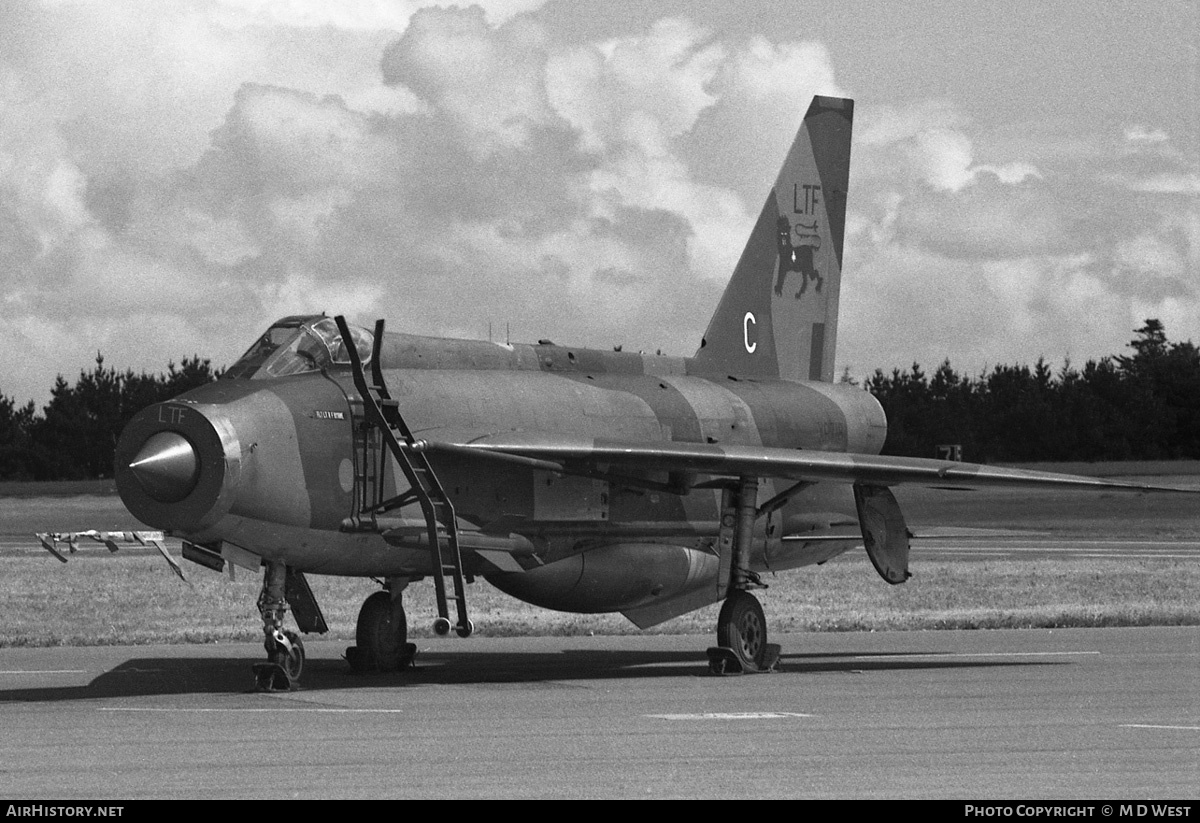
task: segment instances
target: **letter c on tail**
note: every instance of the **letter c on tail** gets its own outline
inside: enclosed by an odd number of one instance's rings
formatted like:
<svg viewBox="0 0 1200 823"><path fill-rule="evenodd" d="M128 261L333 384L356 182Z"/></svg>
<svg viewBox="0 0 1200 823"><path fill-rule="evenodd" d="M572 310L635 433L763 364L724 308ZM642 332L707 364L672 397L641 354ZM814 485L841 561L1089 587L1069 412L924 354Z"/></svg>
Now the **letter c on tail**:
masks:
<svg viewBox="0 0 1200 823"><path fill-rule="evenodd" d="M757 325L757 322L752 312L746 312L743 321L743 333L745 349L749 353L754 353L757 347L757 341L752 343L749 338L749 326L752 324Z"/></svg>

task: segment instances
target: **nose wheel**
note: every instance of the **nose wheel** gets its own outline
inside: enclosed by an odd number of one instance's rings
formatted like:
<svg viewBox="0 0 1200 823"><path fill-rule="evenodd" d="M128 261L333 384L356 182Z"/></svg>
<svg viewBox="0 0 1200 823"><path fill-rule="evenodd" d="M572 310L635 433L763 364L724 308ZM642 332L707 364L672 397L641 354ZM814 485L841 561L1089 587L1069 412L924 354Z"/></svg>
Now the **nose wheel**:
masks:
<svg viewBox="0 0 1200 823"><path fill-rule="evenodd" d="M305 653L302 640L295 632L287 631L281 633L283 637L275 637L266 643L269 661L283 669L289 681L293 683L299 680L302 674L305 661Z"/></svg>
<svg viewBox="0 0 1200 823"><path fill-rule="evenodd" d="M305 652L301 638L294 632L275 629L265 638L264 645L267 653L268 663L255 664L254 671L258 690L271 692L280 691L289 691L294 689L302 674L305 660Z"/></svg>

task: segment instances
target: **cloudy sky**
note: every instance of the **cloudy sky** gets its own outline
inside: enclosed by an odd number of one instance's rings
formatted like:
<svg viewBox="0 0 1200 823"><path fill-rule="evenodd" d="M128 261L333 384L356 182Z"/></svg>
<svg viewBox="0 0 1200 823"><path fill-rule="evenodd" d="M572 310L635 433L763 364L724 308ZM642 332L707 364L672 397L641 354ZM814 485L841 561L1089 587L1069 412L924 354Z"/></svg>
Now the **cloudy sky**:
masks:
<svg viewBox="0 0 1200 823"><path fill-rule="evenodd" d="M0 20L0 393L45 404L57 373L72 380L102 352L111 366L156 372L194 352L227 366L278 316L323 311L414 333L482 338L511 327L511 338L692 355L812 94L855 97L856 116L838 362L856 374L945 359L970 374L995 363L1075 362L1120 351L1144 317L1161 317L1171 338L1200 340L1200 4L1192 0L1117 2L776 2L496 0L462 8L383 0L3 0Z"/></svg>

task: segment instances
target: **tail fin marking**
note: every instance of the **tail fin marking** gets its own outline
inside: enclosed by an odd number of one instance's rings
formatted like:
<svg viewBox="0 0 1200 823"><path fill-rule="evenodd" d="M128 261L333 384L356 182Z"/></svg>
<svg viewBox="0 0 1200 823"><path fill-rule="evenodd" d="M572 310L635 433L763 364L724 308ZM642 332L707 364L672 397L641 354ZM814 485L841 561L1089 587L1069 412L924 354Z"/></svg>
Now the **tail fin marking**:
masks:
<svg viewBox="0 0 1200 823"><path fill-rule="evenodd" d="M693 363L697 371L832 382L833 378L853 109L853 100L815 96L711 322Z"/></svg>

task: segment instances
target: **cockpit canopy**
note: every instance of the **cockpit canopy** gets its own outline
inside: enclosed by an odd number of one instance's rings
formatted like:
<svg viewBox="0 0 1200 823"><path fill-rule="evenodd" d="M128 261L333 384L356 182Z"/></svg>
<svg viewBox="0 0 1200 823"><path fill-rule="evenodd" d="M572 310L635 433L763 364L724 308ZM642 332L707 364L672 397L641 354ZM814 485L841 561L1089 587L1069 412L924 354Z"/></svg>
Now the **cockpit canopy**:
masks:
<svg viewBox="0 0 1200 823"><path fill-rule="evenodd" d="M321 315L288 316L275 322L225 374L227 378L265 379L318 371L333 365L350 364L350 359L334 319ZM365 329L350 325L349 329L359 356L364 365L370 361L373 347L373 335Z"/></svg>

